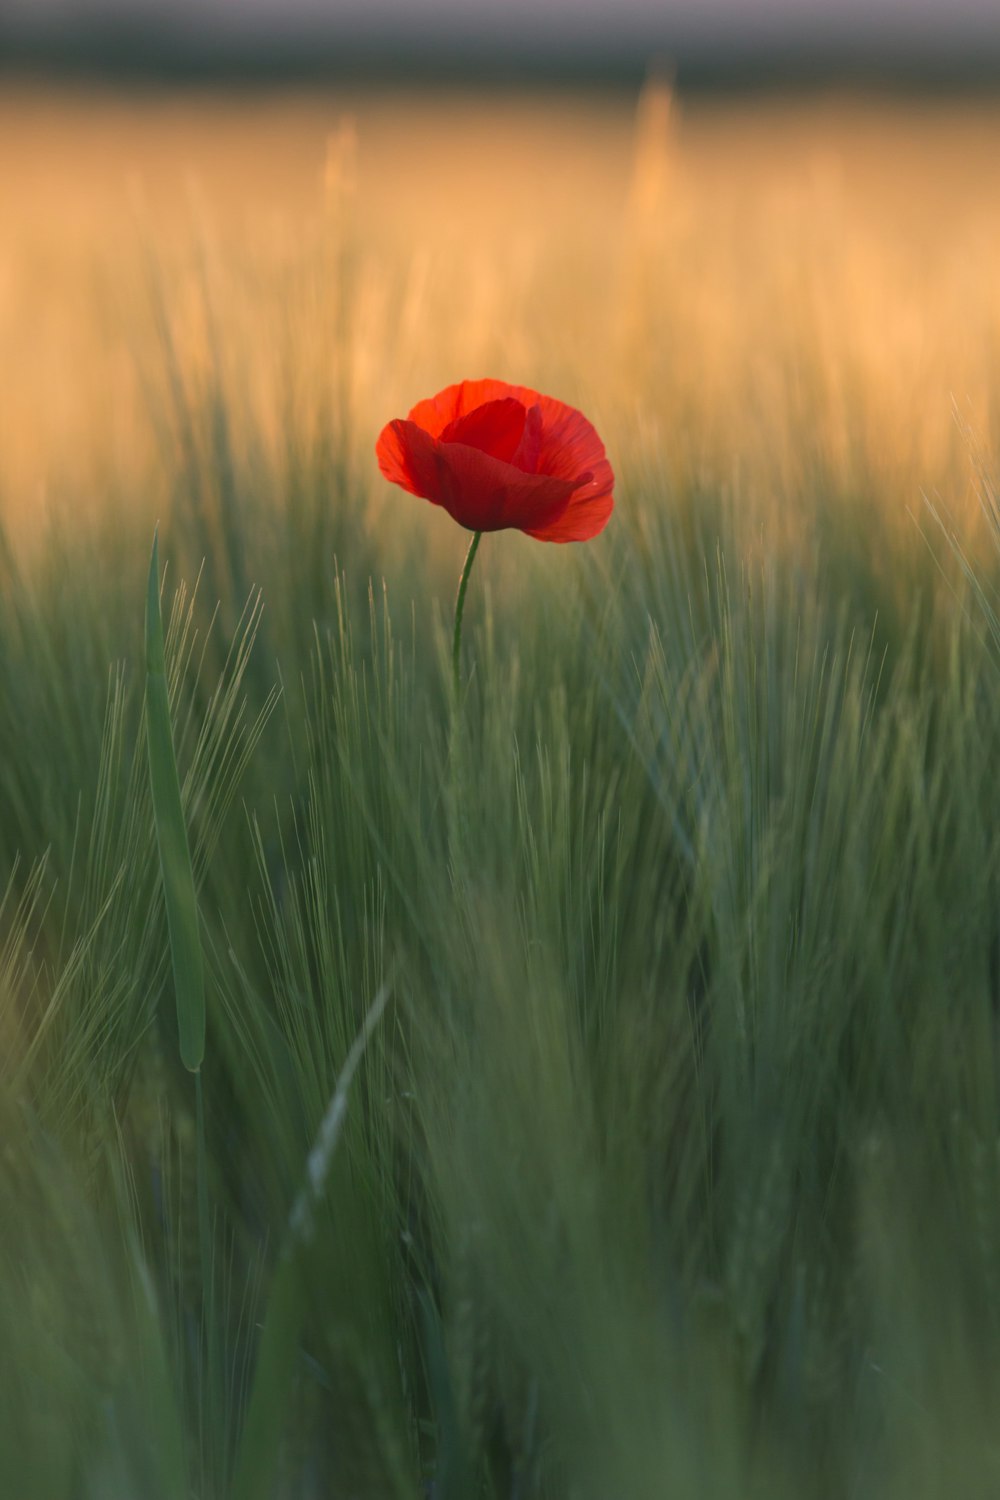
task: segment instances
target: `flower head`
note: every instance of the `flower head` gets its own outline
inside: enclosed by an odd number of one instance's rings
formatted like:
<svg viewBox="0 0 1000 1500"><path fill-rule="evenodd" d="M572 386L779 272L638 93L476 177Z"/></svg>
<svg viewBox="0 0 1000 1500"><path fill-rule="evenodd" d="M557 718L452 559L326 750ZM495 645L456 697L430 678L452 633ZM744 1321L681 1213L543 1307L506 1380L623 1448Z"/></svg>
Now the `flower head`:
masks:
<svg viewBox="0 0 1000 1500"><path fill-rule="evenodd" d="M383 476L412 493L444 508L461 525L474 532L518 529L537 539L556 542L586 541L604 529L613 508L613 473L599 435L581 411L526 387L491 379L462 381L417 404L406 419L391 420L380 434L375 450Z"/></svg>

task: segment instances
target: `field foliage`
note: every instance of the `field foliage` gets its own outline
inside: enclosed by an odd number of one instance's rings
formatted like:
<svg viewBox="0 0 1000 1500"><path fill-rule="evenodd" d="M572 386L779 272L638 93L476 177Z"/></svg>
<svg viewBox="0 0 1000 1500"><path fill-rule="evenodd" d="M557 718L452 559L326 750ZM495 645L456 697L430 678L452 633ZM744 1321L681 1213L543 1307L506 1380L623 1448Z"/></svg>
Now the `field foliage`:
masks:
<svg viewBox="0 0 1000 1500"><path fill-rule="evenodd" d="M17 1500L558 1497L938 1497L996 1492L1000 1387L1000 604L997 207L988 190L1000 119L987 105L675 101L652 85L638 103L615 98L257 100L7 97L0 160L0 1138L0 1474ZM586 548L487 536L469 590L460 693L452 693L448 629L465 538L442 513L382 483L371 450L381 423L449 380L486 373L534 384L584 406L604 435L619 481L612 525ZM178 852L163 729L168 707L199 932L165 913L160 849ZM167 690L146 701L147 578L156 522L161 602ZM181 1064L177 1007L185 1016L200 971L208 1025L200 1073Z"/></svg>

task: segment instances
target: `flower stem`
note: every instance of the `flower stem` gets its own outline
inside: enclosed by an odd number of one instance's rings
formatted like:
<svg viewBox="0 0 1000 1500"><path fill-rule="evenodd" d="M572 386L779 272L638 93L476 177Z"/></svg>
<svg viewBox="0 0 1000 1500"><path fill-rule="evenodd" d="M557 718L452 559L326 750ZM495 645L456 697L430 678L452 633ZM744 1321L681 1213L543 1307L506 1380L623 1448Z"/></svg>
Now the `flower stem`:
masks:
<svg viewBox="0 0 1000 1500"><path fill-rule="evenodd" d="M462 624L466 591L473 564L483 533L476 530L469 546L460 578L456 602L453 643L453 672L456 695L458 691L460 680L460 656Z"/></svg>

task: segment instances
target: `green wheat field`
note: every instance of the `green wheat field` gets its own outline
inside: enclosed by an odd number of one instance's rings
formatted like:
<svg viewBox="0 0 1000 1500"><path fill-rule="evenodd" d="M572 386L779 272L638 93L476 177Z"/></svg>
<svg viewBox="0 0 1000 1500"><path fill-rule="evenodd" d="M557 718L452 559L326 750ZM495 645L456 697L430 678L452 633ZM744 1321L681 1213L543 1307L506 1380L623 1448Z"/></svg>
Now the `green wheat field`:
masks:
<svg viewBox="0 0 1000 1500"><path fill-rule="evenodd" d="M676 98L655 82L641 94L85 94L3 86L0 103L0 1491L5 1500L793 1500L931 1500L1000 1494L1000 277L1000 108L986 102ZM511 531L485 537L466 606L461 693L452 693L449 628L466 536L443 512L383 482L372 451L381 426L448 382L483 374L532 385L583 408L604 437L617 477L615 516L592 544L550 547Z"/></svg>

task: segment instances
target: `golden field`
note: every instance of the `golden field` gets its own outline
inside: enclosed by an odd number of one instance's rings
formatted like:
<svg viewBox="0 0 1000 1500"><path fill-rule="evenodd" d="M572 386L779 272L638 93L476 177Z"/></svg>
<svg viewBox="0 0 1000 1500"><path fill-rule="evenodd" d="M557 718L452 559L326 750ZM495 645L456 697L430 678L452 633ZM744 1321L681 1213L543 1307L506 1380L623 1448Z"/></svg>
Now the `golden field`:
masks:
<svg viewBox="0 0 1000 1500"><path fill-rule="evenodd" d="M637 99L624 94L322 93L293 95L105 94L8 87L0 98L0 493L19 530L48 498L88 507L110 494L143 495L158 509L155 432L165 395L213 378L266 442L281 442L289 411L340 402L353 461L368 476L371 441L383 421L448 380L488 372L554 389L609 423L620 463L654 442L658 460L738 487L748 503L787 502L818 473L844 491L877 490L908 509L937 491L953 510L965 504L975 448L988 446L995 423L1000 321L999 105L828 97L734 101L681 99L653 84Z"/></svg>

